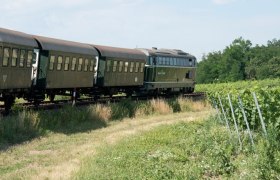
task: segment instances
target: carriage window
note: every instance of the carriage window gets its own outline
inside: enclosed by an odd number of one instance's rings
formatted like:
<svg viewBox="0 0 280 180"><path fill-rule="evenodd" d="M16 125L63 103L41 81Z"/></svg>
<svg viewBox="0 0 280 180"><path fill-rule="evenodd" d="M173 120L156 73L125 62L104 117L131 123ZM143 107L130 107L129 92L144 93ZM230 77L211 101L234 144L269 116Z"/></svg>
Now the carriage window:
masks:
<svg viewBox="0 0 280 180"><path fill-rule="evenodd" d="M123 66L123 61L120 61L119 64L119 72L122 72Z"/></svg>
<svg viewBox="0 0 280 180"><path fill-rule="evenodd" d="M73 71L77 70L76 69L77 58L73 57L72 61L71 70Z"/></svg>
<svg viewBox="0 0 280 180"><path fill-rule="evenodd" d="M70 58L71 57L66 57L65 60L64 66L64 70L67 71L69 70Z"/></svg>
<svg viewBox="0 0 280 180"><path fill-rule="evenodd" d="M126 62L125 63L125 72L128 72L128 64L130 63Z"/></svg>
<svg viewBox="0 0 280 180"><path fill-rule="evenodd" d="M31 64L33 56L33 52L32 51L28 51L27 64L26 65L27 67L31 67Z"/></svg>
<svg viewBox="0 0 280 180"><path fill-rule="evenodd" d="M4 56L2 64L4 66L8 66L8 64L10 56L10 49L8 48L4 48Z"/></svg>
<svg viewBox="0 0 280 180"><path fill-rule="evenodd" d="M85 59L85 62L84 71L88 71L89 60L87 59Z"/></svg>
<svg viewBox="0 0 280 180"><path fill-rule="evenodd" d="M94 60L92 59L89 61L91 62L90 65L90 70L92 73L94 66Z"/></svg>
<svg viewBox="0 0 280 180"><path fill-rule="evenodd" d="M133 72L134 66L134 62L131 62L130 71L131 72Z"/></svg>
<svg viewBox="0 0 280 180"><path fill-rule="evenodd" d="M61 70L62 68L63 57L62 56L58 56L57 69L57 70Z"/></svg>
<svg viewBox="0 0 280 180"><path fill-rule="evenodd" d="M54 68L55 56L51 56L50 59L49 70L53 70Z"/></svg>
<svg viewBox="0 0 280 180"><path fill-rule="evenodd" d="M136 62L135 70L136 74L139 70L139 62Z"/></svg>
<svg viewBox="0 0 280 180"><path fill-rule="evenodd" d="M78 71L81 71L82 70L83 58L79 58L78 67Z"/></svg>
<svg viewBox="0 0 280 180"><path fill-rule="evenodd" d="M111 60L108 60L107 63L107 72L110 72Z"/></svg>
<svg viewBox="0 0 280 180"><path fill-rule="evenodd" d="M144 69L144 63L141 63L141 65L140 72L143 73Z"/></svg>
<svg viewBox="0 0 280 180"><path fill-rule="evenodd" d="M20 50L20 61L19 65L20 67L24 67L25 57L26 51L24 50Z"/></svg>
<svg viewBox="0 0 280 180"><path fill-rule="evenodd" d="M13 49L12 52L12 62L11 66L13 67L17 66L18 54L18 49Z"/></svg>
<svg viewBox="0 0 280 180"><path fill-rule="evenodd" d="M117 63L119 62L115 61L114 60L113 68L113 72L116 72L117 67Z"/></svg>

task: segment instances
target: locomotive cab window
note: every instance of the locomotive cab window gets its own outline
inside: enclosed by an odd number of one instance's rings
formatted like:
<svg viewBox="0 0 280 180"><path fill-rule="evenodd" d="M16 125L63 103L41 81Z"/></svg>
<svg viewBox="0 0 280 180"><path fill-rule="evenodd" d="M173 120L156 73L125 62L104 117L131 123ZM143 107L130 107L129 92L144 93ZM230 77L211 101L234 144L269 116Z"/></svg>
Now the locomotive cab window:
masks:
<svg viewBox="0 0 280 180"><path fill-rule="evenodd" d="M149 65L153 65L153 57L149 57L148 65L149 63Z"/></svg>
<svg viewBox="0 0 280 180"><path fill-rule="evenodd" d="M20 60L19 65L20 67L24 67L25 60L26 52L25 50L20 50Z"/></svg>
<svg viewBox="0 0 280 180"><path fill-rule="evenodd" d="M73 71L77 70L76 69L77 58L73 57L72 60L71 70Z"/></svg>
<svg viewBox="0 0 280 180"><path fill-rule="evenodd" d="M10 56L10 49L8 48L4 48L4 55L2 65L4 66L8 66L8 64Z"/></svg>
<svg viewBox="0 0 280 180"><path fill-rule="evenodd" d="M64 66L64 70L67 71L69 70L70 58L71 57L66 57L65 60Z"/></svg>
<svg viewBox="0 0 280 180"><path fill-rule="evenodd" d="M79 58L78 65L78 71L81 71L82 69L83 62L83 58Z"/></svg>
<svg viewBox="0 0 280 180"><path fill-rule="evenodd" d="M170 58L170 65L173 66L174 66L174 58Z"/></svg>
<svg viewBox="0 0 280 180"><path fill-rule="evenodd" d="M189 66L193 66L193 62L192 59L189 59Z"/></svg>
<svg viewBox="0 0 280 180"><path fill-rule="evenodd" d="M85 59L84 71L86 71L84 72L88 71L89 60L87 59Z"/></svg>
<svg viewBox="0 0 280 180"><path fill-rule="evenodd" d="M53 70L54 68L55 56L51 56L50 59L49 70Z"/></svg>
<svg viewBox="0 0 280 180"><path fill-rule="evenodd" d="M63 57L62 56L58 56L57 69L57 70L61 70L62 68Z"/></svg>
<svg viewBox="0 0 280 180"><path fill-rule="evenodd" d="M18 56L18 49L13 49L12 52L12 61L11 66L13 67L17 66Z"/></svg>

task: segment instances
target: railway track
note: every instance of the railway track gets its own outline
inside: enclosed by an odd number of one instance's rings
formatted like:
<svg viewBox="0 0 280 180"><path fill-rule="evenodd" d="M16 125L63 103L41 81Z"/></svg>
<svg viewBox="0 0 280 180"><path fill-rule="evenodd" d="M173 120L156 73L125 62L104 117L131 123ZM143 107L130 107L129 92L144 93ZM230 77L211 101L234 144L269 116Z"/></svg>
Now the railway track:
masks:
<svg viewBox="0 0 280 180"><path fill-rule="evenodd" d="M62 107L67 105L78 106L83 106L100 103L100 104L111 103L115 103L128 98L125 96L114 96L112 97L102 97L97 99L95 98L80 98L73 102L72 100L65 100L47 101L43 101L39 103L41 104L35 104L31 102L17 103L13 106L13 109L22 110L46 110L57 109L62 108ZM163 96L159 95L157 96L130 96L131 100L135 101L148 100L155 98L161 98L168 99L173 98L178 96L173 95L167 96ZM206 98L206 93L204 92L197 92L193 93L183 94L182 97L193 100L202 100ZM0 113L3 115L7 115L11 112L6 112L5 109L4 105L0 105Z"/></svg>

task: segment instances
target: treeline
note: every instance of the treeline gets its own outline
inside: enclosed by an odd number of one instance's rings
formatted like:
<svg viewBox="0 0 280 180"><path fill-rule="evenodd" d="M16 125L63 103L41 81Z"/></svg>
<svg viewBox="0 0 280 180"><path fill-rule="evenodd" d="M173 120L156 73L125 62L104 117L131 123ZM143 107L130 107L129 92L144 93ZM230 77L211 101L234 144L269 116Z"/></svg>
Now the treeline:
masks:
<svg viewBox="0 0 280 180"><path fill-rule="evenodd" d="M274 39L272 41L268 41L266 45L257 45L253 47L250 40L245 40L241 37L236 39L228 46L222 51L213 52L206 55L202 57L202 61L198 62L197 75L197 83L203 83L226 82L231 82L241 80L255 79L278 78L280 77L280 40Z"/></svg>

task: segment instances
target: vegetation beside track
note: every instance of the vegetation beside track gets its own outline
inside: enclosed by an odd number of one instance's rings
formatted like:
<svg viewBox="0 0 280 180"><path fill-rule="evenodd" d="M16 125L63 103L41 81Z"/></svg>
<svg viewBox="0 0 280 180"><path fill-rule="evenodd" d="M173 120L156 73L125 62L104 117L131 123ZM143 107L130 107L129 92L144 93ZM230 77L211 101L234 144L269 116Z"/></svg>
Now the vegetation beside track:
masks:
<svg viewBox="0 0 280 180"><path fill-rule="evenodd" d="M98 154L84 160L80 170L76 175L76 179L280 179L280 143L275 134L275 129L270 129L269 132L268 140L263 139L262 137L257 135L255 146L253 148L248 140L244 137L242 150L234 137L230 138L229 134L225 126L220 123L213 117L206 121L183 123L167 126L163 126L139 136L126 139L114 146L105 146L99 149Z"/></svg>
<svg viewBox="0 0 280 180"><path fill-rule="evenodd" d="M209 106L203 101L192 102L181 98L167 102L160 100L154 100L144 103L140 102L136 103L136 108L129 108L135 111L124 110L130 107L135 107L132 102L126 101L117 104L99 105L88 107L77 108L67 107L64 109L48 111L25 112L25 115L22 114L5 117L10 119L4 119L5 123L14 118L13 123L17 122L15 117L25 116L25 122L30 122L30 119L37 119L39 122L34 130L41 129L41 132L26 141L18 141L19 144L9 146L6 141L0 152L0 175L1 179L16 179L20 178L27 179L70 179L75 172L79 170L82 160L95 155L99 147L110 144L115 144L122 139L147 131L164 124L173 124L177 122L186 122L206 118L213 112ZM19 140L20 134L25 135L18 128L13 130L16 135L13 137ZM117 117L115 111L123 110ZM133 112L133 118L129 118L129 112ZM123 119L120 115L127 117ZM126 108L121 109L121 105ZM26 135L27 137L27 129L25 129ZM173 112L181 112L179 113L171 113ZM100 121L96 121L99 117ZM16 127L14 123L12 127ZM88 114L83 113L88 111ZM26 126L19 126L22 128Z"/></svg>
<svg viewBox="0 0 280 180"><path fill-rule="evenodd" d="M83 107L75 108L68 106L58 110L42 111L37 111L23 110L6 117L0 117L0 150L8 148L11 145L30 140L37 137L44 136L52 132L58 132L69 133L89 130L106 127L109 121L121 120L125 118L132 118L158 114L169 114L173 112L196 111L208 105L204 102L192 102L183 98L178 98L176 99L171 99L166 101L162 99L154 99L147 101L139 101L123 100L118 103L98 104L87 107Z"/></svg>

